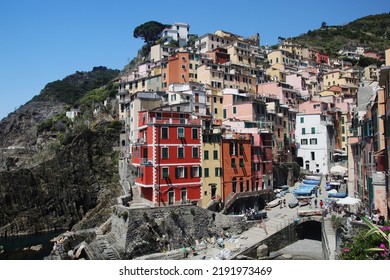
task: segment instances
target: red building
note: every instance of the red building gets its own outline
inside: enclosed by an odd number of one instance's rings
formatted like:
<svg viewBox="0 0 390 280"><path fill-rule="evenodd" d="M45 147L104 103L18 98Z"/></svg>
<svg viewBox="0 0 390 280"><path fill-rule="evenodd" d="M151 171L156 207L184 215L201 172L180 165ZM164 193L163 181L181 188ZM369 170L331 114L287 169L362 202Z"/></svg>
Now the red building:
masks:
<svg viewBox="0 0 390 280"><path fill-rule="evenodd" d="M223 171L222 190L223 200L226 201L226 198L234 193L251 191L250 186L252 182L252 170L251 165L252 161L251 150L251 134L227 133L226 131L222 140L222 167Z"/></svg>
<svg viewBox="0 0 390 280"><path fill-rule="evenodd" d="M185 203L189 201L199 201L201 193L201 128L199 119L193 119L189 113L170 112L160 111L140 111L139 116L138 130L140 142L133 145L133 162L136 172L136 185L140 190L142 197L151 201L157 206L171 205Z"/></svg>

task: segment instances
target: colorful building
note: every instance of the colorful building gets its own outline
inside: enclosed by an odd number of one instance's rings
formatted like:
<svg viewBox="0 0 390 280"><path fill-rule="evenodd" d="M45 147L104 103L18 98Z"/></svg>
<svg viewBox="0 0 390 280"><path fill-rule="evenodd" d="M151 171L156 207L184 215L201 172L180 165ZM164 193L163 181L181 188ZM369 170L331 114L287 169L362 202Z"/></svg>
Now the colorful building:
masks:
<svg viewBox="0 0 390 280"><path fill-rule="evenodd" d="M201 199L201 124L199 119L193 119L189 113L168 112L160 111L139 111L138 132L139 135L138 142L133 145L132 154L132 161L135 168L136 178L135 185L140 191L142 197L150 201L157 206L171 205L191 202L196 203Z"/></svg>

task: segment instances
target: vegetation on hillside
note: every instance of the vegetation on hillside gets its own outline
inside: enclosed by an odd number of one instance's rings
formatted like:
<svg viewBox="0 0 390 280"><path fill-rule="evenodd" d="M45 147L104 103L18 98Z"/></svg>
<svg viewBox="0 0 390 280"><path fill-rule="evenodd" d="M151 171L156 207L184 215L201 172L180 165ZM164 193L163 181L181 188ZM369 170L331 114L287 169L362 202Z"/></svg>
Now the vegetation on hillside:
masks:
<svg viewBox="0 0 390 280"><path fill-rule="evenodd" d="M86 72L77 72L64 78L63 80L58 80L47 84L40 94L34 97L32 101L58 101L74 106L78 106L82 98L90 91L103 86L118 76L119 71L106 68L107 67L94 67L92 71Z"/></svg>
<svg viewBox="0 0 390 280"><path fill-rule="evenodd" d="M390 13L383 13L385 14L372 15L361 18L342 26L330 26L323 22L320 29L310 30L307 33L297 37L292 38L293 42L298 43L307 47L313 48L328 54L333 57L337 56L339 50L350 47L363 46L371 49L375 51L382 51L389 47L390 43Z"/></svg>

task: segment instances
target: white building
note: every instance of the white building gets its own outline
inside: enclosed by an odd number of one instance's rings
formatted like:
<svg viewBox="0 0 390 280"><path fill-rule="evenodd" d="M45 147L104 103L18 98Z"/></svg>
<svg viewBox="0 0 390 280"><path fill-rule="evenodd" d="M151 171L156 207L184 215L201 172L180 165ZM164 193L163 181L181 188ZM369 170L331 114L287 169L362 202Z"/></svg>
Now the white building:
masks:
<svg viewBox="0 0 390 280"><path fill-rule="evenodd" d="M170 41L174 40L179 42L179 46L183 46L187 44L189 36L189 25L186 23L175 23L169 28L167 28L162 31L162 38L168 40L166 41Z"/></svg>
<svg viewBox="0 0 390 280"><path fill-rule="evenodd" d="M297 156L303 158L303 168L314 173L320 173L325 174L329 172L330 164L333 160L334 146L333 125L332 116L320 113L313 113L309 114L303 113L297 113L296 130L296 140L299 145Z"/></svg>

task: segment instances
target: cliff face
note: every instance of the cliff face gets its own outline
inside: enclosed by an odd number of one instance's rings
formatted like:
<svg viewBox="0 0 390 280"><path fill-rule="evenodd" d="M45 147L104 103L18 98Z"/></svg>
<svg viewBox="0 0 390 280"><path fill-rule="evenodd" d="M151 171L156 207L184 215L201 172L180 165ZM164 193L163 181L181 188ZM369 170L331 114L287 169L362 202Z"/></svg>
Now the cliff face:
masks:
<svg viewBox="0 0 390 280"><path fill-rule="evenodd" d="M0 122L0 147L6 148L12 146L16 146L28 148L36 144L37 134L37 125L44 120L53 116L59 113L63 110L65 104L61 102L37 101L30 101L14 112L10 114Z"/></svg>
<svg viewBox="0 0 390 280"><path fill-rule="evenodd" d="M74 136L68 145L57 147L54 151L54 155L34 167L16 169L0 172L0 235L16 235L56 229L69 229L77 223L76 229L93 227L102 222L109 216L109 207L116 203L116 198L120 192L118 181L117 159L113 149L114 143L119 142L120 124L116 122L107 122L97 126L92 130L88 129Z"/></svg>

